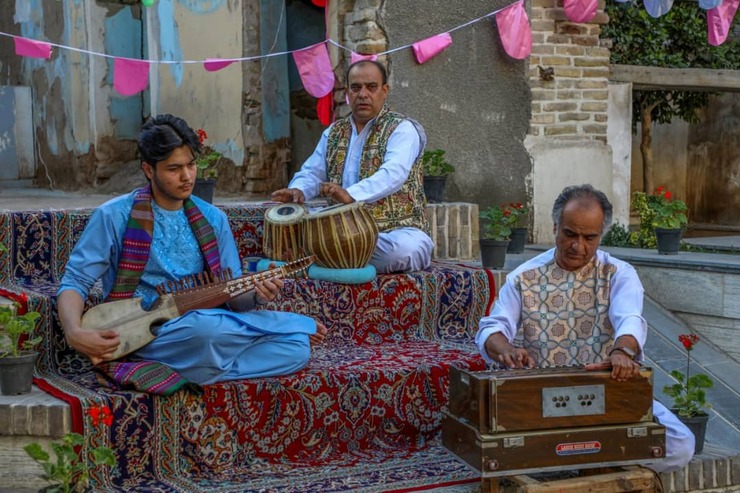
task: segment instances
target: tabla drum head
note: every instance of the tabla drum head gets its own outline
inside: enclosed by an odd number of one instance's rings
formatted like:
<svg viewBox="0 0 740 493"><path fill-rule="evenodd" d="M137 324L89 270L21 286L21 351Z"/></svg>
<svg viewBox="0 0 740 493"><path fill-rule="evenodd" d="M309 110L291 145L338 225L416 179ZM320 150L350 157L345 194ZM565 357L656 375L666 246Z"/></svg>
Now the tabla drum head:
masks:
<svg viewBox="0 0 740 493"><path fill-rule="evenodd" d="M281 204L271 207L265 214L266 219L271 223L280 224L287 224L301 221L307 213L306 207L300 204L290 203Z"/></svg>

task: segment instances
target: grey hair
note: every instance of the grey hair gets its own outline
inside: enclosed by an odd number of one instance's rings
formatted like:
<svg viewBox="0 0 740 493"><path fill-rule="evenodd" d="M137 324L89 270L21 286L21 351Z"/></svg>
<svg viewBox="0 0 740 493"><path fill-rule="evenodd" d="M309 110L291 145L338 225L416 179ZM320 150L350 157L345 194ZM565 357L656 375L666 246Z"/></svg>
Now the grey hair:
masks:
<svg viewBox="0 0 740 493"><path fill-rule="evenodd" d="M584 185L570 186L565 188L555 200L552 211L552 219L556 229L558 228L566 204L572 200L581 199L594 199L600 206L604 215L604 220L602 232L606 231L611 224L613 216L613 207L606 195L602 191L595 189L591 184L582 184Z"/></svg>

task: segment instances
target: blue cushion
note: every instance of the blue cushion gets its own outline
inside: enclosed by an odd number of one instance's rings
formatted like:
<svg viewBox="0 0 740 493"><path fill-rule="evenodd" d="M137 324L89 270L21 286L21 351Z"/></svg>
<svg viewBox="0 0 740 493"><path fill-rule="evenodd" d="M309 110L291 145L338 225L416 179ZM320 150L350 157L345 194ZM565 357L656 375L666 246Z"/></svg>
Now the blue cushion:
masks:
<svg viewBox="0 0 740 493"><path fill-rule="evenodd" d="M362 268L348 269L338 269L321 267L314 264L308 268L308 278L346 284L360 284L372 281L375 277L377 273L375 267L369 264ZM267 259L261 259L257 264L256 271L259 272L269 269L272 263L276 267L283 266L286 262Z"/></svg>

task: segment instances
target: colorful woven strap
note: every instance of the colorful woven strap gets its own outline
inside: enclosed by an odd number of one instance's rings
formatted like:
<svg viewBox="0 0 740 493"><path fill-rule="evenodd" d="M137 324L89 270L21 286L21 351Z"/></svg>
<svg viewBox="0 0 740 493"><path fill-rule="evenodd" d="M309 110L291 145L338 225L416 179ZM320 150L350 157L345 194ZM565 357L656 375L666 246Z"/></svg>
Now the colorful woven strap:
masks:
<svg viewBox="0 0 740 493"><path fill-rule="evenodd" d="M147 263L153 235L154 219L151 202L151 186L148 185L136 192L132 209L124 236L122 252L118 265L116 279L108 299L123 299L132 297ZM185 213L198 242L206 263L211 273L215 275L221 271L220 258L217 241L213 229L192 200L188 198L184 203Z"/></svg>
<svg viewBox="0 0 740 493"><path fill-rule="evenodd" d="M171 395L183 388L198 393L202 393L202 387L187 380L171 368L159 362L145 361L113 361L98 364L94 368L100 376L106 377L102 382L118 390L132 390L166 396Z"/></svg>

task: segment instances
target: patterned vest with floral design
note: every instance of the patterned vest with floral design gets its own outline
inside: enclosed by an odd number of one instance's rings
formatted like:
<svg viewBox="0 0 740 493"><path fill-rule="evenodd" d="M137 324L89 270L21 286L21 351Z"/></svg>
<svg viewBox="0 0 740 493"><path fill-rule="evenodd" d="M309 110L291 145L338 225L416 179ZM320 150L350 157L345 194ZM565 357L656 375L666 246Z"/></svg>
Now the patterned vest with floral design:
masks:
<svg viewBox="0 0 740 493"><path fill-rule="evenodd" d="M567 271L557 266L554 259L545 265L521 273L514 282L522 297L522 325L523 346L538 367L587 364L600 362L606 359L613 344L614 329L609 318L609 302L611 279L616 270L616 266L600 263L595 256L591 262L577 271Z"/></svg>
<svg viewBox="0 0 740 493"><path fill-rule="evenodd" d="M367 206L380 231L387 231L402 227L414 227L429 233L428 225L424 214L426 200L423 189L423 178L420 153L413 165L406 181L398 191ZM362 151L359 173L360 180L367 178L376 172L382 165L387 148L388 139L392 133L406 117L398 113L389 111L385 106L373 122ZM349 115L334 123L328 137L326 155L328 180L341 185L345 162L352 132L352 127Z"/></svg>

